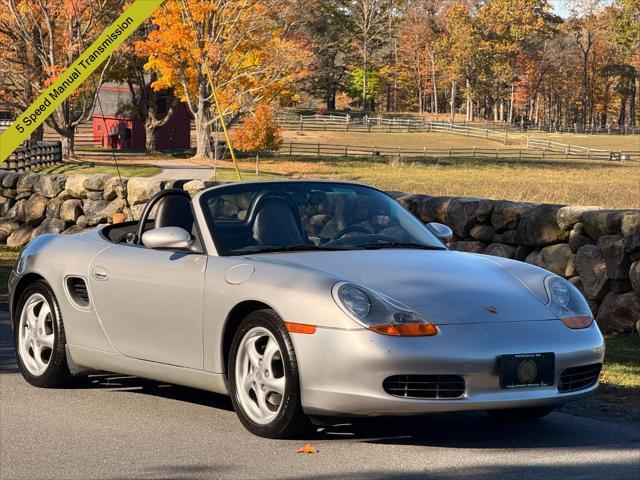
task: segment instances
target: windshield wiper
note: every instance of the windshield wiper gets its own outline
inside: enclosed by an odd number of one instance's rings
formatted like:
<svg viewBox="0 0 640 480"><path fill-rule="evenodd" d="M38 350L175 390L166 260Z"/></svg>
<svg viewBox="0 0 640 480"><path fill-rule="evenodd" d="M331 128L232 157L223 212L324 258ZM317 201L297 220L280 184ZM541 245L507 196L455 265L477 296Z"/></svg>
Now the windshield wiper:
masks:
<svg viewBox="0 0 640 480"><path fill-rule="evenodd" d="M364 244L355 246L355 248L359 248L367 250L374 249L411 249L434 250L444 250L444 247L433 246L416 243L404 242L383 242L385 243L380 243Z"/></svg>
<svg viewBox="0 0 640 480"><path fill-rule="evenodd" d="M244 255L268 253L288 252L303 251L343 251L349 249L344 247L330 247L311 245L297 245L295 246L267 247L253 250L237 251L233 253L236 255Z"/></svg>

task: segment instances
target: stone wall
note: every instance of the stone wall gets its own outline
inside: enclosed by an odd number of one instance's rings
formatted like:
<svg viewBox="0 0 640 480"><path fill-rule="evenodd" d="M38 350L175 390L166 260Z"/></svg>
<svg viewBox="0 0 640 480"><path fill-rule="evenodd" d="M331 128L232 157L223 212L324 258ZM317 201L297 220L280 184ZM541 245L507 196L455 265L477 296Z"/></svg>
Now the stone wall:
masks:
<svg viewBox="0 0 640 480"><path fill-rule="evenodd" d="M423 195L410 195L399 198L400 202L424 222L440 222L450 226L456 234L450 246L454 250L482 253L516 259L537 265L567 278L585 293L601 327L607 332L625 332L640 331L640 210L605 210L600 208L533 204L458 197L434 197ZM0 170L0 242L19 249L38 235L48 233L72 233L100 225L126 220L124 194L118 179L107 175L55 175L19 174ZM183 188L193 194L214 183L197 180L165 181L142 178L123 179L135 219L139 218L143 208L151 196L162 189L176 187Z"/></svg>
<svg viewBox="0 0 640 480"><path fill-rule="evenodd" d="M162 189L176 187L195 193L214 182L209 183L198 180L166 181L144 178L123 178L124 192L118 178L107 175L57 175L23 174L4 171L0 170L0 242L12 248L21 248L38 235L49 233L76 233L88 228L111 223L118 223L126 220L124 195L126 191L134 219L138 219L150 197Z"/></svg>

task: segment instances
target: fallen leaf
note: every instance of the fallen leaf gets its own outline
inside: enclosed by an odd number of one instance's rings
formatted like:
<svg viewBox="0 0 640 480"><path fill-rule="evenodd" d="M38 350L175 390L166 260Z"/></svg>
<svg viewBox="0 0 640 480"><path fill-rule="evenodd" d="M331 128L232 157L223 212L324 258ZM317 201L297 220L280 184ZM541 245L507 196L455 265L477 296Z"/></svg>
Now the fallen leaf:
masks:
<svg viewBox="0 0 640 480"><path fill-rule="evenodd" d="M309 444L305 444L305 445L297 450L297 453L307 454L311 454L318 453L318 450L313 446Z"/></svg>

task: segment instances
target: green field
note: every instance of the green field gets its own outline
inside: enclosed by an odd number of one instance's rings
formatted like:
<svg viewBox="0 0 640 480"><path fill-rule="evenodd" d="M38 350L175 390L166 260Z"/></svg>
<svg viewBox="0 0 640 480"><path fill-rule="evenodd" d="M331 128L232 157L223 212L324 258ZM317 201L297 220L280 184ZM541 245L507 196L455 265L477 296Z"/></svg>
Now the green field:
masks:
<svg viewBox="0 0 640 480"><path fill-rule="evenodd" d="M559 134L549 134L532 132L529 136L532 138L539 138L560 143L612 151L635 152L640 154L640 135L601 135L567 134L569 133ZM526 145L526 135L509 135L510 141L517 139Z"/></svg>
<svg viewBox="0 0 640 480"><path fill-rule="evenodd" d="M420 194L475 197L546 203L600 206L611 208L640 208L640 164L591 161L520 161L516 159L500 161L451 161L444 159L427 163L421 162L396 162L331 158L318 160L311 157L283 158L276 157L262 163L264 170L297 178L331 178L362 182L386 190ZM242 164L243 168L248 168L248 164Z"/></svg>
<svg viewBox="0 0 640 480"><path fill-rule="evenodd" d="M340 132L304 131L306 132L284 131L283 136L285 144L289 142L315 144L347 145L373 147L419 149L426 148L430 149L447 148L471 148L476 147L488 148L505 147L501 142L496 142L474 137L444 133L388 133Z"/></svg>

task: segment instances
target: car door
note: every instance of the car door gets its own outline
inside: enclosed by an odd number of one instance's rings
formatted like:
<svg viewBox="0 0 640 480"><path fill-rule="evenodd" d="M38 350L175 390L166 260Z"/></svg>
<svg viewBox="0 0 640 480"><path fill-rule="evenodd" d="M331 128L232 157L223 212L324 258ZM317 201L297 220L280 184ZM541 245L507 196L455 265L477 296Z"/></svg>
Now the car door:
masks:
<svg viewBox="0 0 640 480"><path fill-rule="evenodd" d="M207 259L207 255L149 249L141 246L115 245L97 255L90 266L90 283L93 302L102 325L115 349L123 355L139 359L197 369L203 369L202 310L203 288Z"/></svg>

